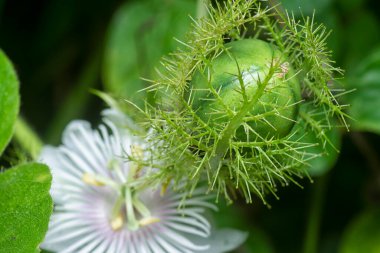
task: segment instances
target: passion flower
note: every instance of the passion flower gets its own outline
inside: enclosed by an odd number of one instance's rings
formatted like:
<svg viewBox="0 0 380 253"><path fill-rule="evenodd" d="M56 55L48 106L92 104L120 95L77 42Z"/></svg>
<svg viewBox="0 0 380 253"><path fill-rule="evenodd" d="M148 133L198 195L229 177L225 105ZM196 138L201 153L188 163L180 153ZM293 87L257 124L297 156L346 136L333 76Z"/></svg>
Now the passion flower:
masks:
<svg viewBox="0 0 380 253"><path fill-rule="evenodd" d="M193 91L193 101L192 106L200 118L207 122L210 126L222 129L226 126L233 116L240 112L246 113L241 120L246 122L249 129L239 126L236 132L236 137L241 140L253 140L259 138L270 139L274 137L281 138L289 133L297 117L297 104L300 100L300 86L284 55L271 44L257 39L245 39L224 44L226 49L222 54L215 58L203 72L198 71L194 76L191 83Z"/></svg>

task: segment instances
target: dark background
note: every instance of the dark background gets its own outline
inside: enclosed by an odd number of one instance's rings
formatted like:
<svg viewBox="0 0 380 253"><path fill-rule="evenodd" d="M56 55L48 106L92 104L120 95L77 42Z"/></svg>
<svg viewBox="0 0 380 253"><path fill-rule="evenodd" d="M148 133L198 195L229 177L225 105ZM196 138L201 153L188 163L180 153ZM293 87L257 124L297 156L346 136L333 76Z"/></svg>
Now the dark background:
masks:
<svg viewBox="0 0 380 253"><path fill-rule="evenodd" d="M55 144L59 142L61 132L69 120L76 118L83 118L94 122L98 120L99 111L105 106L102 101L88 92L89 88L103 89L102 69L104 50L108 28L114 12L127 1L115 0L100 1L80 0L57 0L43 1L1 0L0 5L0 46L14 63L21 83L21 114L47 143ZM232 208L221 207L222 211L216 216L216 222L221 226L225 225L238 227L250 231L250 240L238 252L309 252L303 249L308 225L313 218L320 227L317 237L318 252L344 252L339 250L347 229L360 213L369 208L376 208L380 203L379 165L380 143L378 134L351 131L343 134L341 153L335 166L326 175L312 180L307 178L299 180L304 189L294 185L282 188L278 193L280 200L270 197L271 208L265 206L258 200L250 206L238 200ZM343 67L350 79L350 72L376 48L380 46L380 8L377 0L352 0L296 1L285 1L285 7L294 8L300 4L305 14L312 14L312 10L316 8L316 19L324 22L334 30L328 43L333 50L337 66ZM321 209L320 214L314 217L311 211Z"/></svg>

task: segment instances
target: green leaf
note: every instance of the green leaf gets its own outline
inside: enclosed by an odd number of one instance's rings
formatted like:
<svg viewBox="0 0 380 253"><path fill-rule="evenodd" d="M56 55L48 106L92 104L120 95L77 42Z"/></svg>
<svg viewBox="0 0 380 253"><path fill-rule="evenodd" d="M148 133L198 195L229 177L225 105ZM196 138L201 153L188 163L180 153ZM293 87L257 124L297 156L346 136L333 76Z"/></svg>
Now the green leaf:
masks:
<svg viewBox="0 0 380 253"><path fill-rule="evenodd" d="M379 208L374 210L368 210L359 215L348 227L344 234L340 250L340 253L376 253L380 252L380 212Z"/></svg>
<svg viewBox="0 0 380 253"><path fill-rule="evenodd" d="M31 163L18 166L10 169L0 174L0 252L22 253L39 252L38 245L41 243L48 228L49 218L52 212L53 207L53 203L49 193L52 178L49 169L46 165L35 163Z"/></svg>
<svg viewBox="0 0 380 253"><path fill-rule="evenodd" d="M300 109L301 115L302 113L309 114L314 114L313 119L327 126L318 132L312 130L311 127L307 126L305 121L301 120L295 125L292 131L293 136L290 138L293 140L299 140L304 143L317 144L302 150L311 157L317 156L308 161L308 173L312 176L320 176L324 174L334 166L339 154L338 150L340 149L341 143L341 135L338 126L337 120L334 118L326 118L326 112L322 111L322 107L318 108L313 108L312 104L303 104ZM325 134L329 142L322 143L321 138L318 137L318 134ZM331 127L327 127L329 124Z"/></svg>
<svg viewBox="0 0 380 253"><path fill-rule="evenodd" d="M14 126L19 110L19 84L16 73L11 63L3 51L0 50L0 122L0 156L11 139L14 130Z"/></svg>
<svg viewBox="0 0 380 253"><path fill-rule="evenodd" d="M375 51L358 66L357 71L347 78L347 89L353 89L355 90L346 96L347 103L350 104L349 113L353 119L350 123L353 130L362 131L367 131L380 134L380 109L380 99L379 101L380 93L380 48Z"/></svg>
<svg viewBox="0 0 380 253"><path fill-rule="evenodd" d="M110 25L108 33L108 39L106 45L103 67L103 77L105 89L114 94L128 99L139 105L142 105L142 100L146 97L146 93L138 91L147 87L148 83L140 78L151 78L154 72L154 68L158 67L160 58L180 45L173 38L182 39L190 26L190 20L189 15L194 15L196 8L195 1L190 1L176 0L174 1L140 1L123 5L115 15Z"/></svg>

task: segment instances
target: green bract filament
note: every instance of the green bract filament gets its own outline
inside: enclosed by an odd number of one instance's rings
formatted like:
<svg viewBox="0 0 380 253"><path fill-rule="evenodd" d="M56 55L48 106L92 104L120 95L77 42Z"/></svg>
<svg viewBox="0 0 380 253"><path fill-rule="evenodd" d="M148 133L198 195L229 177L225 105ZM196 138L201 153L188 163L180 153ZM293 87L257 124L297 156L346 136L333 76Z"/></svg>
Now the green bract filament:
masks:
<svg viewBox="0 0 380 253"><path fill-rule="evenodd" d="M315 24L311 17L299 22L267 5L267 1L243 0L236 0L209 7L209 16L194 22L193 30L188 34L188 41L182 42L183 48L172 54L170 58L164 59L157 79L149 89L157 94L157 106L147 107L146 112L152 132L151 143L162 168L151 177L161 182L174 182L174 185L185 183L191 191L200 181L207 179L209 191L214 191L231 201L238 191L251 203L254 193L264 201L265 193L275 193L278 185L285 185L307 175L308 161L320 155L309 152L310 147L317 145L304 138L308 133L314 133L323 145L332 145L326 134L328 130L339 125L345 125L345 114L337 100L340 91L333 89L334 77L342 72L334 66L324 42L328 34L324 26ZM335 124L335 117L340 119L341 123Z"/></svg>

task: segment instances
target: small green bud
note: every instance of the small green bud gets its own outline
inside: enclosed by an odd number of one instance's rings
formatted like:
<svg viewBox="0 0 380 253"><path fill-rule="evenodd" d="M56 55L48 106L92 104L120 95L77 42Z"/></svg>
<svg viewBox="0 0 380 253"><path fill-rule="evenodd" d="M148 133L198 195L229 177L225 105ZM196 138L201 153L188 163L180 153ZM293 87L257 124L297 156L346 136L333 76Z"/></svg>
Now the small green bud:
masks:
<svg viewBox="0 0 380 253"><path fill-rule="evenodd" d="M283 54L271 44L257 39L245 39L225 44L226 51L214 59L203 72L197 71L194 76L191 83L193 100L192 107L200 117L211 126L222 129L230 121L231 117L226 111L230 111L233 115L238 112L257 95L257 100L252 104L246 116L246 122L253 130L249 131L242 126L238 127L235 134L236 138L243 141L261 138L270 139L274 137L281 138L289 134L297 118L298 106L297 102L301 101L300 86L290 66ZM262 94L258 94L260 85L264 85Z"/></svg>

